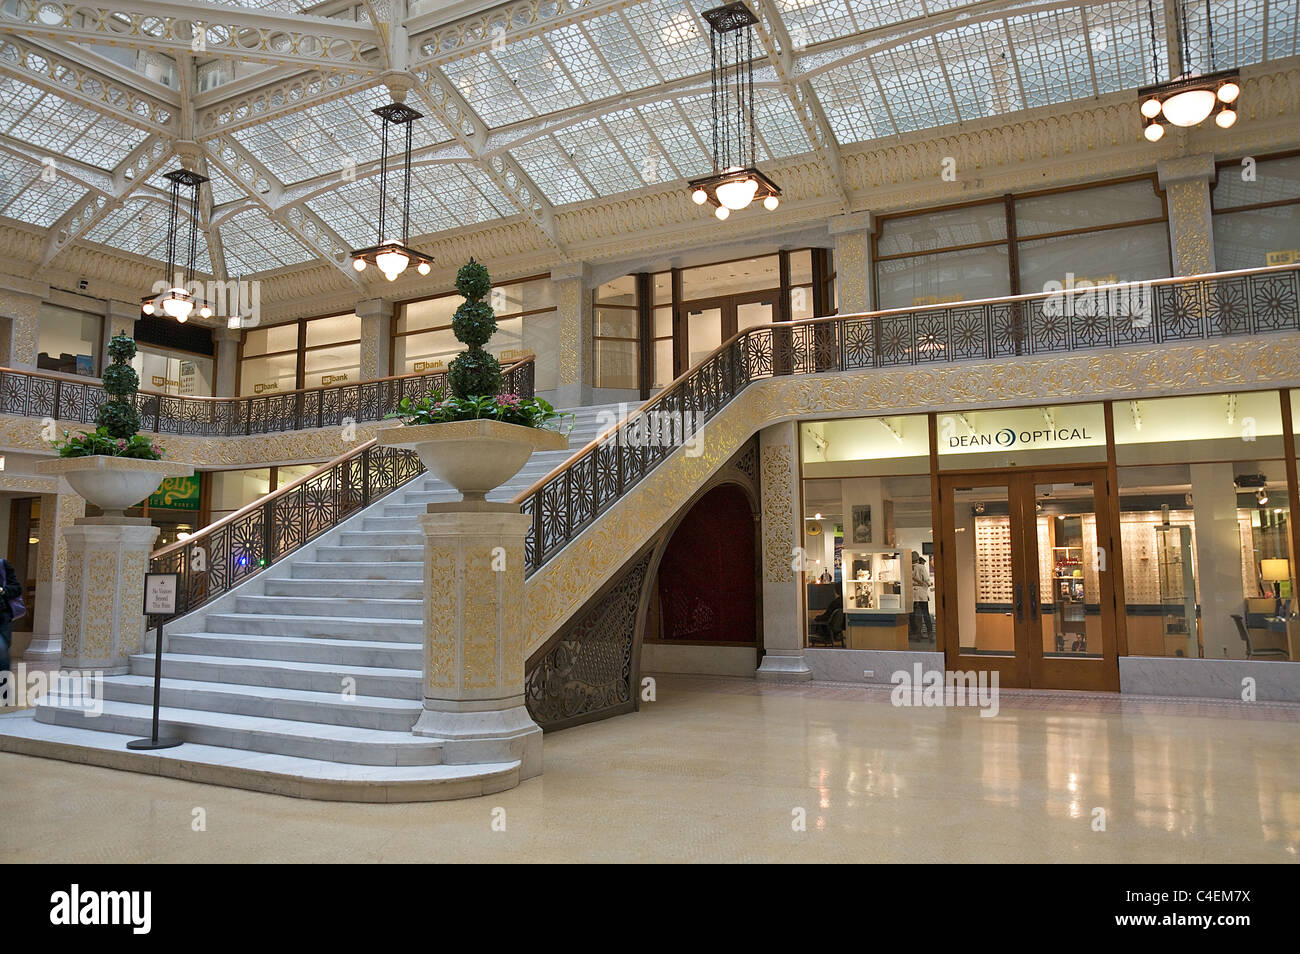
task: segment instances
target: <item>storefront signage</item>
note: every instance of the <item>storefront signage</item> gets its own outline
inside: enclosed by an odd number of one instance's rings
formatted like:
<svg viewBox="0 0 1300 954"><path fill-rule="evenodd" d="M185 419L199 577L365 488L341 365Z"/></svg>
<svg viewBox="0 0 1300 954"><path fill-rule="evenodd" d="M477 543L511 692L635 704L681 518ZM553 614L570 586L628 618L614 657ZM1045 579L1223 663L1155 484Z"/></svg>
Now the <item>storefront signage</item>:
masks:
<svg viewBox="0 0 1300 954"><path fill-rule="evenodd" d="M499 360L505 362L516 362L528 358L532 358L536 356L531 349L508 349L500 352L499 356Z"/></svg>
<svg viewBox="0 0 1300 954"><path fill-rule="evenodd" d="M321 385L326 387L339 382L346 382L349 374L343 373L341 374L335 374L323 375L321 379Z"/></svg>
<svg viewBox="0 0 1300 954"><path fill-rule="evenodd" d="M195 474L190 476L165 478L157 491L148 498L148 505L151 509L196 510L200 509L201 475Z"/></svg>
<svg viewBox="0 0 1300 954"><path fill-rule="evenodd" d="M414 373L420 373L430 371L436 371L443 370L445 366L444 361L438 360L436 361L418 361L414 363L413 369Z"/></svg>
<svg viewBox="0 0 1300 954"><path fill-rule="evenodd" d="M180 389L180 381L176 379L168 379L163 375L152 375L151 382L155 388L162 389L169 387Z"/></svg>
<svg viewBox="0 0 1300 954"><path fill-rule="evenodd" d="M1271 266L1286 265L1300 263L1300 249L1292 249L1290 250L1283 250L1271 251L1266 253L1266 265Z"/></svg>
<svg viewBox="0 0 1300 954"><path fill-rule="evenodd" d="M278 390L278 382L265 382L254 384L254 394L261 394L267 391L274 391Z"/></svg>
<svg viewBox="0 0 1300 954"><path fill-rule="evenodd" d="M1034 446L1076 442L1091 442L1093 438L1087 427L1073 428L1048 428L1029 430L1018 430L1008 427L989 433L976 432L970 435L956 435L948 437L949 448Z"/></svg>

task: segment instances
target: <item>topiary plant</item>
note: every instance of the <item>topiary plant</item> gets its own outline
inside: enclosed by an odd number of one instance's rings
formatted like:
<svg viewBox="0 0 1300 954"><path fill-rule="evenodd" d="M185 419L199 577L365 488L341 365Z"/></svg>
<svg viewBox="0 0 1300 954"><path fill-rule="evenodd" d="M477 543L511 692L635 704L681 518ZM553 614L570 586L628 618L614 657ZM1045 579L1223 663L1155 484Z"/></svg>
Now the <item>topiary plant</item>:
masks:
<svg viewBox="0 0 1300 954"><path fill-rule="evenodd" d="M135 436L141 425L139 412L134 403L133 398L138 389L139 377L129 363L137 351L134 339L121 333L111 339L107 350L113 362L104 372L102 378L104 389L111 398L97 410L96 425L104 430L114 439L127 440Z"/></svg>
<svg viewBox="0 0 1300 954"><path fill-rule="evenodd" d="M462 399L481 396L494 396L499 393L503 380L500 365L496 358L482 349L497 329L496 317L492 307L483 300L491 290L490 275L485 267L472 259L457 271L456 290L466 299L453 314L452 327L455 337L467 346L467 350L452 361L449 370L449 383L454 396Z"/></svg>

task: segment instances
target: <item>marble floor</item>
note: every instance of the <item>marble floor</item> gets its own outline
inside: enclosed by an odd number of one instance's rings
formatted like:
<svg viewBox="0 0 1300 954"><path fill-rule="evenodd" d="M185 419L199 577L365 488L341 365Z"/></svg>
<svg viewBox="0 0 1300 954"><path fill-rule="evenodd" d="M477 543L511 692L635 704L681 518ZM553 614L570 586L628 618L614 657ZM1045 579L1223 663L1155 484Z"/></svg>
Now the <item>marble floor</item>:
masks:
<svg viewBox="0 0 1300 954"><path fill-rule="evenodd" d="M528 861L1295 862L1300 844L1300 710L1298 706L1141 700L1102 695L1003 691L999 715L983 719L975 708L895 708L880 689L816 684L785 686L716 677L659 676L656 699L636 714L547 735L545 775L508 792L469 801L396 805L357 805L307 801L0 753L0 862L333 862Z"/></svg>

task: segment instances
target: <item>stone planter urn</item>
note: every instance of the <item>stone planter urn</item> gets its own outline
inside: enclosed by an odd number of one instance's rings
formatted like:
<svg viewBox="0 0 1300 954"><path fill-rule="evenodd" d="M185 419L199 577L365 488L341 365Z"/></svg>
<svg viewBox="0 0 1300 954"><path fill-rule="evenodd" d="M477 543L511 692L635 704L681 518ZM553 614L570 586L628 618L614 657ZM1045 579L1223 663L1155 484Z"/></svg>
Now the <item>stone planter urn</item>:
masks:
<svg viewBox="0 0 1300 954"><path fill-rule="evenodd" d="M76 493L102 510L106 518L122 518L125 510L138 504L157 490L165 478L193 475L193 467L181 463L97 455L84 457L60 458L37 463L37 472L64 477Z"/></svg>
<svg viewBox="0 0 1300 954"><path fill-rule="evenodd" d="M417 453L427 470L459 491L464 503L484 502L486 494L516 475L534 452L541 450L559 450L568 448L568 436L552 430L482 419L422 425L400 425L381 429L376 437L381 445L412 449Z"/></svg>
<svg viewBox="0 0 1300 954"><path fill-rule="evenodd" d="M148 569L151 548L160 531L147 519L126 517L123 511L140 503L159 488L164 478L190 476L194 468L180 463L98 455L40 461L37 472L64 477L76 493L103 510L103 517L81 517L62 531L67 553L61 656L62 668L115 674L128 672L130 655L142 652L145 621L143 613L144 577Z"/></svg>

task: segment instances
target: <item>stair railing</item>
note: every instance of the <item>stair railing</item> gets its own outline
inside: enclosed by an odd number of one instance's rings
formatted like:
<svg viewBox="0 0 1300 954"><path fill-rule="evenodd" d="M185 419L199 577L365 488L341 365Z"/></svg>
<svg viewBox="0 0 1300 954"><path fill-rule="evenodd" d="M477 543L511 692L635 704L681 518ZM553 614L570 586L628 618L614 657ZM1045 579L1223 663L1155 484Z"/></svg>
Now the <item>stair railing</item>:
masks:
<svg viewBox="0 0 1300 954"><path fill-rule="evenodd" d="M357 423L381 420L405 398L419 400L436 390L447 390L447 373L441 371L393 376L352 383L233 398L171 395L141 390L135 397L143 431L160 434L227 437L277 433L339 425L349 419ZM0 368L0 413L93 425L96 412L109 398L97 379L87 380L43 372ZM535 369L531 356L504 369L504 389L526 398L534 396Z"/></svg>
<svg viewBox="0 0 1300 954"><path fill-rule="evenodd" d="M776 376L971 361L1300 330L1300 266L1292 265L878 311L756 326L736 334L627 417L514 498L522 512L532 517L525 553L526 573L534 573L682 445L680 440L663 440L665 433L694 434L752 382Z"/></svg>

